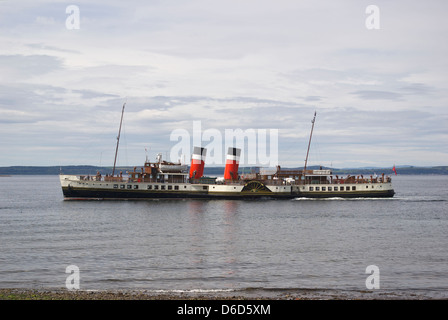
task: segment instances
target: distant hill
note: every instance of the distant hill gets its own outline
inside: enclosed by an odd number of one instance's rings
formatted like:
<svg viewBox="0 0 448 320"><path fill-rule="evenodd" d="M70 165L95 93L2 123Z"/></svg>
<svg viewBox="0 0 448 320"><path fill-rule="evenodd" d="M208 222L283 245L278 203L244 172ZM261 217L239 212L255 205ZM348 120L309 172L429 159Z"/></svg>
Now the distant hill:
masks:
<svg viewBox="0 0 448 320"><path fill-rule="evenodd" d="M66 174L86 174L95 175L98 171L103 175L112 173L112 167L104 167L84 165L71 165L69 166L20 166L0 167L0 175L57 175L61 173ZM402 167L396 167L397 173L405 175L414 175L425 174L444 175L448 174L448 166L421 167L407 166ZM390 175L394 174L391 168L342 168L344 169L322 167L325 169L331 169L334 175L359 175L369 175L375 173L379 175L383 173ZM204 171L204 175L215 176L222 176L224 172L224 167L206 167ZM116 174L120 172L133 171L133 167L119 167L114 170ZM256 168L252 167L240 167L240 172L249 173ZM307 169L320 169L320 167L313 166ZM303 167L293 168L282 168L283 169L303 169ZM137 166L139 169L141 166Z"/></svg>
<svg viewBox="0 0 448 320"><path fill-rule="evenodd" d="M95 175L98 171L102 174L112 174L112 167L103 167L84 165L73 165L71 166L22 166L0 167L0 175L57 175L61 173L64 174L86 174ZM133 167L125 168L115 168L116 173L129 171L133 171Z"/></svg>

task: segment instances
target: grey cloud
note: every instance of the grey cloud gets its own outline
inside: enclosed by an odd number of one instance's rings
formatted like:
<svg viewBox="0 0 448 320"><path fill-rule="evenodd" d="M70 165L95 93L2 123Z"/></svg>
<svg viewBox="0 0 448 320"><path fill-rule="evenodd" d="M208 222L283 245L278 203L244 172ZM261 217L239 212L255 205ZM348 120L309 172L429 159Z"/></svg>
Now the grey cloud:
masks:
<svg viewBox="0 0 448 320"><path fill-rule="evenodd" d="M4 81L8 81L9 79L16 80L19 78L27 78L34 76L42 75L62 68L62 61L57 57L46 55L0 55L0 72Z"/></svg>
<svg viewBox="0 0 448 320"><path fill-rule="evenodd" d="M348 72L346 71L326 69L324 68L311 68L309 69L299 69L293 70L287 73L281 73L280 76L287 78L291 80L306 81L318 80L333 81L341 80L348 77Z"/></svg>
<svg viewBox="0 0 448 320"><path fill-rule="evenodd" d="M0 84L0 109L13 109L23 111L32 111L36 109L36 106L43 105L49 101L56 103L60 100L57 96L66 92L66 88L44 85L18 84Z"/></svg>
<svg viewBox="0 0 448 320"><path fill-rule="evenodd" d="M411 94L424 95L432 93L435 89L434 88L429 86L422 83L413 83L406 86L400 88L400 90L404 92L406 94Z"/></svg>
<svg viewBox="0 0 448 320"><path fill-rule="evenodd" d="M77 93L80 94L83 99L87 99L104 98L119 98L119 96L117 95L100 92L91 90L72 90L73 93Z"/></svg>
<svg viewBox="0 0 448 320"><path fill-rule="evenodd" d="M402 95L394 92L385 91L367 90L359 90L361 91L357 91L350 93L362 99L369 100L394 100L392 101L398 100L402 98Z"/></svg>
<svg viewBox="0 0 448 320"><path fill-rule="evenodd" d="M29 46L27 47L34 49L38 49L52 51L66 53L74 53L79 54L80 52L81 51L72 50L49 45L45 45L44 43L31 43L26 45Z"/></svg>
<svg viewBox="0 0 448 320"><path fill-rule="evenodd" d="M304 98L306 100L304 101L310 102L317 101L321 101L322 99L322 97L318 96L308 96Z"/></svg>

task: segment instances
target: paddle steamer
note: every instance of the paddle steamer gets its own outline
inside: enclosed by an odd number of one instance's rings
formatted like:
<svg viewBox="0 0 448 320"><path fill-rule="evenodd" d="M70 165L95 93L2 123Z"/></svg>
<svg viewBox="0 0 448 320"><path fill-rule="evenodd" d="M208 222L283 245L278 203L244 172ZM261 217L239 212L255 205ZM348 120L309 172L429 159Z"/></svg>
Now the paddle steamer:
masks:
<svg viewBox="0 0 448 320"><path fill-rule="evenodd" d="M283 169L279 166L273 169L267 168L261 168L256 172L245 174L238 174L239 165L240 149L229 147L223 177L204 177L204 168L207 149L200 147L194 147L190 166L166 161L159 154L155 162L145 161L144 166L129 172L123 176L122 172L115 174L117 154L124 109L123 105L113 170L111 175L102 176L99 172L94 176L84 175L59 175L64 198L84 200L93 199L115 200L120 199L154 199L173 198L184 199L188 198L207 199L282 199L305 198L366 198L393 197L395 192L392 186L391 177L383 175L365 177L361 175L341 177L332 174L331 170L326 169L312 170L307 170L307 162L316 113L314 115L304 168L300 170L293 170Z"/></svg>

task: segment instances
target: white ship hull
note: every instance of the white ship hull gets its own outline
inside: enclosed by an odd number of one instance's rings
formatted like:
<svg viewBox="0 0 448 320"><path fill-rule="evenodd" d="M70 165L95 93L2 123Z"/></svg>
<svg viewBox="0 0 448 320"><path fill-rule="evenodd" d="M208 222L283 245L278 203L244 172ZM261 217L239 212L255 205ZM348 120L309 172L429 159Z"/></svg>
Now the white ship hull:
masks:
<svg viewBox="0 0 448 320"><path fill-rule="evenodd" d="M311 198L323 198L340 197L344 198L365 197L392 197L394 193L391 183L341 184L337 185L333 184L294 185L284 184L272 184L255 181L223 184L199 183L140 182L130 181L107 181L83 180L80 176L60 175L61 185L65 199L143 199L184 198L233 199L259 199L270 198L274 199Z"/></svg>

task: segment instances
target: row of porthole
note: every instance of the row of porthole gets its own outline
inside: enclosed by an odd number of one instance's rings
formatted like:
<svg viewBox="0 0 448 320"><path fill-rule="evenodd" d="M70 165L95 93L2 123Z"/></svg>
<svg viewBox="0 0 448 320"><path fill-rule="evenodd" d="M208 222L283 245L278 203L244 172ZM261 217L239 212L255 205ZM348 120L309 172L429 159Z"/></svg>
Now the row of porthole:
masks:
<svg viewBox="0 0 448 320"><path fill-rule="evenodd" d="M167 185L169 186L161 185L147 185L147 189L150 190L154 189L155 190L159 190L159 186L160 188L160 190L179 190L179 186L177 185ZM121 189L139 189L139 185L135 185L127 184L129 185L120 184L122 185L114 184L113 188L116 189L120 188ZM186 188L186 186L183 187Z"/></svg>
<svg viewBox="0 0 448 320"><path fill-rule="evenodd" d="M147 190L180 190L180 189L179 185L147 185ZM129 185L120 184L122 185L114 184L113 188L116 189L120 188L121 189L139 189L139 185L135 185L127 184ZM203 186L203 190L208 190L208 188L207 186ZM188 187L184 185L184 189L186 189Z"/></svg>
<svg viewBox="0 0 448 320"><path fill-rule="evenodd" d="M319 186L314 187L310 186L309 189L309 191L327 191L327 187L328 189L328 191L350 191L350 185L345 187L343 186L337 187L339 186L330 187L332 186L326 187L317 187ZM352 186L351 188L352 192L356 190L356 186Z"/></svg>

